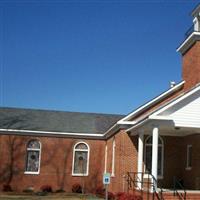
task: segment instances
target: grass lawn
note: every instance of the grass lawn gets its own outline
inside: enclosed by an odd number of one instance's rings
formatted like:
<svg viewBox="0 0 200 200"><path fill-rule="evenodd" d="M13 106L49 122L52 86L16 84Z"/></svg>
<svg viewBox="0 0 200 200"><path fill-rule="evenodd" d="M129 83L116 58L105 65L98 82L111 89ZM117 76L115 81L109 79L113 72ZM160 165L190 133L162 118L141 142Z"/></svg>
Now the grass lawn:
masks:
<svg viewBox="0 0 200 200"><path fill-rule="evenodd" d="M0 196L0 200L102 200L102 198L99 198L92 195L88 195L74 194L62 193L52 194L48 194L44 196L40 196L33 194L23 194L5 193L1 193Z"/></svg>

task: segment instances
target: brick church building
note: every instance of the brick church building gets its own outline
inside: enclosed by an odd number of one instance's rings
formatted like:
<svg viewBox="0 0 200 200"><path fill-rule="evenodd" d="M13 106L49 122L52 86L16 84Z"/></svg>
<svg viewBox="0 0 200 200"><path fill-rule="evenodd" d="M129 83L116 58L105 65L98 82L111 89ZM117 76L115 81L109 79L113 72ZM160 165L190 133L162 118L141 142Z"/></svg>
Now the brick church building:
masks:
<svg viewBox="0 0 200 200"><path fill-rule="evenodd" d="M182 81L177 84L172 84L169 89L135 110L126 116L120 115L68 112L27 109L9 108L0 108L0 189L5 184L9 184L15 191L21 191L29 187L33 187L37 191L43 185L51 185L54 190L62 189L66 191L70 192L74 183L80 183L84 182L85 192L93 192L98 187L102 185L102 175L106 172L111 173L111 182L109 186L109 191L115 192L126 191L128 187L127 180L131 173L137 174L138 184L138 188L142 188L142 180L151 176L156 182L155 187L172 188L175 176L187 190L200 190L200 77L200 4L192 11L193 23L193 30L187 33L187 36L177 50L182 56Z"/></svg>

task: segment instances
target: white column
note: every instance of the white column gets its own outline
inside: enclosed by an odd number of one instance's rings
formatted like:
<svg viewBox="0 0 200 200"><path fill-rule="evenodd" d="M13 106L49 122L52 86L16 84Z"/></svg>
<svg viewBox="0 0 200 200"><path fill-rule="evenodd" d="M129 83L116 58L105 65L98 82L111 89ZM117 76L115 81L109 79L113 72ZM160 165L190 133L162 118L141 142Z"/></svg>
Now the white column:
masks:
<svg viewBox="0 0 200 200"><path fill-rule="evenodd" d="M142 174L141 174L143 171L143 149L144 143L143 145L144 136L143 132L140 132L138 138L138 157L137 170L139 174L138 175L139 181L142 181ZM141 183L138 183L138 187L140 190L142 186Z"/></svg>
<svg viewBox="0 0 200 200"><path fill-rule="evenodd" d="M158 171L157 167L158 161L158 143L159 131L158 127L154 127L153 129L152 136L153 137L152 144L152 174L155 178L157 181L157 172L158 174L157 170ZM157 189L157 186L154 187Z"/></svg>
<svg viewBox="0 0 200 200"><path fill-rule="evenodd" d="M107 145L106 143L105 150L105 164L104 173L107 173Z"/></svg>
<svg viewBox="0 0 200 200"><path fill-rule="evenodd" d="M113 140L112 153L112 171L111 176L114 177L115 175L115 137Z"/></svg>

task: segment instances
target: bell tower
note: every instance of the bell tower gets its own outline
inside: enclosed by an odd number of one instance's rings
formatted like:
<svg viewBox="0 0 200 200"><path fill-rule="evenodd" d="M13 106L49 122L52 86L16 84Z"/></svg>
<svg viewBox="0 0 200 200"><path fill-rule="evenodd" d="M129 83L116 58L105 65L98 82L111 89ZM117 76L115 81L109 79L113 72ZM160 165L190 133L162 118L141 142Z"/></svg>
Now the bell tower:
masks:
<svg viewBox="0 0 200 200"><path fill-rule="evenodd" d="M176 52L180 52L182 56L182 78L185 82L184 89L186 91L194 87L199 84L200 84L200 3L193 11L191 15L192 15L193 19L193 25L190 30L186 32L186 38L178 48Z"/></svg>

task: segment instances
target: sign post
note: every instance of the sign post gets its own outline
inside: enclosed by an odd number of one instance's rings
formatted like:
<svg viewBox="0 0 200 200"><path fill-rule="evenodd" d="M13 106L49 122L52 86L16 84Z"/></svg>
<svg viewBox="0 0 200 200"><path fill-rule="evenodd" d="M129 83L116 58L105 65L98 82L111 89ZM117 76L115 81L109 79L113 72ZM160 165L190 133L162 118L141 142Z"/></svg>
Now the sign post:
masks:
<svg viewBox="0 0 200 200"><path fill-rule="evenodd" d="M108 186L110 183L110 173L104 173L103 178L103 183L105 186L105 200L108 200Z"/></svg>

